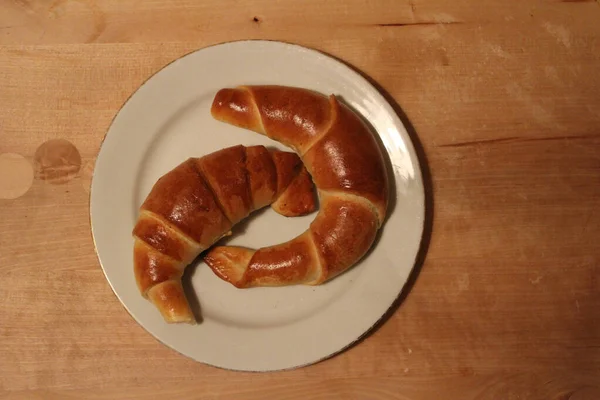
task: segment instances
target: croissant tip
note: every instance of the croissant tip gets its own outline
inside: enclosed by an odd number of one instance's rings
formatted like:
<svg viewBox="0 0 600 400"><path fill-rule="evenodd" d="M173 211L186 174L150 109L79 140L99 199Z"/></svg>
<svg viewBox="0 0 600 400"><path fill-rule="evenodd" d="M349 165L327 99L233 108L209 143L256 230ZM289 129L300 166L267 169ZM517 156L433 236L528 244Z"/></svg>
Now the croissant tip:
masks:
<svg viewBox="0 0 600 400"><path fill-rule="evenodd" d="M217 117L218 115L217 111L222 108L230 97L233 89L225 88L217 91L214 97L212 105L210 110L213 117Z"/></svg>

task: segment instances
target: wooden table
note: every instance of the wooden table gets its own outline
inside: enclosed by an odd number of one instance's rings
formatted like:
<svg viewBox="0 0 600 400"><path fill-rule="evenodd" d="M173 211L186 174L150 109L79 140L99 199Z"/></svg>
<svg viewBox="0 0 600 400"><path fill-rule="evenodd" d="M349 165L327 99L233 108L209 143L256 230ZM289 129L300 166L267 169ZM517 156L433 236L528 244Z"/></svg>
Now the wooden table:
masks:
<svg viewBox="0 0 600 400"><path fill-rule="evenodd" d="M600 2L591 0L411 0L349 1L118 0L3 0L0 4L0 399L474 399L600 399L600 61ZM122 104L144 80L176 58L207 45L244 38L280 39L316 48L348 62L372 78L401 109L428 166L431 217L426 238L428 249L399 308L373 335L341 355L311 367L280 373L258 374L228 372L196 363L161 345L132 320L111 291L95 257L88 219L88 193L95 157L108 126Z"/></svg>

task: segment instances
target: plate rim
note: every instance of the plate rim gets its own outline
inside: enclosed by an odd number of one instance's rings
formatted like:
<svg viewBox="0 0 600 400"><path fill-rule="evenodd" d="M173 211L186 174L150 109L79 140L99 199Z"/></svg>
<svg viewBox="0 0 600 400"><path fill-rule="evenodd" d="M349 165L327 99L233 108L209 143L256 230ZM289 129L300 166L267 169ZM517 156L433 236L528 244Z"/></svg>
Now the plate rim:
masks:
<svg viewBox="0 0 600 400"><path fill-rule="evenodd" d="M197 48L176 57L156 70L147 77L132 91L118 108L107 127L102 138L94 161L88 198L88 215L94 252L105 279L114 295L130 317L153 339L170 349L195 362L227 371L256 373L289 371L321 363L338 355L355 346L373 333L381 325L387 321L400 305L399 301L410 287L406 287L417 270L417 263L425 242L424 238L428 207L422 162L418 152L415 140L409 132L404 121L388 98L382 93L380 88L360 70L341 58L321 50L285 40L265 39L238 39L219 42ZM272 369L251 369L227 367L199 359L183 352L167 343L147 328L132 312L117 292L104 266L99 253L94 232L92 205L96 168L104 147L104 143L111 131L117 118L140 90L159 74L168 68L199 52L215 47L246 43L248 42L278 45L286 47L315 56L327 59L345 70L363 85L371 89L381 103L388 108L387 113L404 132L405 144L413 162L415 179L420 182L420 189L418 193L422 207L419 207L422 216L419 220L417 245L407 275L400 289L384 312L378 316L371 326L363 330L361 334L340 348L321 357L304 363L292 365L288 367Z"/></svg>

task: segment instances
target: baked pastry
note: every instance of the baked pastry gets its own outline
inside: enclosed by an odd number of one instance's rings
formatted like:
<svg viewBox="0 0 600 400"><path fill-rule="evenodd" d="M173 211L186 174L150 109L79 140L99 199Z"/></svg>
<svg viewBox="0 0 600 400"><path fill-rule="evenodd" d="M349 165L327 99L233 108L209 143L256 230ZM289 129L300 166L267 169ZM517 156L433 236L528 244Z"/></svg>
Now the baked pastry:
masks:
<svg viewBox="0 0 600 400"><path fill-rule="evenodd" d="M157 180L141 207L137 222L133 230L134 243L134 265L135 277L141 294L154 304L167 322L195 322L194 316L184 293L181 280L185 267L203 251L229 232L234 225L255 210L270 205L277 212L286 216L304 215L316 210L316 200L312 180L297 155L291 152L271 151L262 146L246 147L239 145L215 152L200 158L190 158Z"/></svg>
<svg viewBox="0 0 600 400"><path fill-rule="evenodd" d="M332 95L328 97L302 88L275 86L243 86L222 89L216 94L210 111L215 119L260 133L293 149L301 158L318 190L320 201L320 211L306 232L288 242L255 250L240 247L216 246L206 253L204 260L219 277L239 288L259 286L281 286L299 284L318 285L336 276L360 260L373 244L377 233L385 220L388 204L388 177L382 152L372 132L358 115Z"/></svg>

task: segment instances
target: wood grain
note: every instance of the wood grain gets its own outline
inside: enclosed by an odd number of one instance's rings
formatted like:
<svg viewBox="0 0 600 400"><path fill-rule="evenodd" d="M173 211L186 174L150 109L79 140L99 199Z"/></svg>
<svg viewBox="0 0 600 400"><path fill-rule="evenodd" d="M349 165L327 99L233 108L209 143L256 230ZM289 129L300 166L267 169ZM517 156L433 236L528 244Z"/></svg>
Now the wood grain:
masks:
<svg viewBox="0 0 600 400"><path fill-rule="evenodd" d="M36 149L52 138L71 142L80 154L79 172L53 183L36 178L27 193L15 199L0 199L0 399L264 399L534 399L600 399L600 160L600 5L595 1L515 0L503 1L395 0L305 1L81 0L44 1L7 0L0 3L0 152L24 155L34 168ZM158 343L129 317L108 286L95 257L88 221L89 184L94 160L106 130L121 105L141 83L172 60L204 46L247 37L283 40L310 46L336 56L367 74L398 106L422 148L431 178L433 224L427 256L409 293L388 321L359 345L328 361L295 371L267 374L234 373L197 364Z"/></svg>

